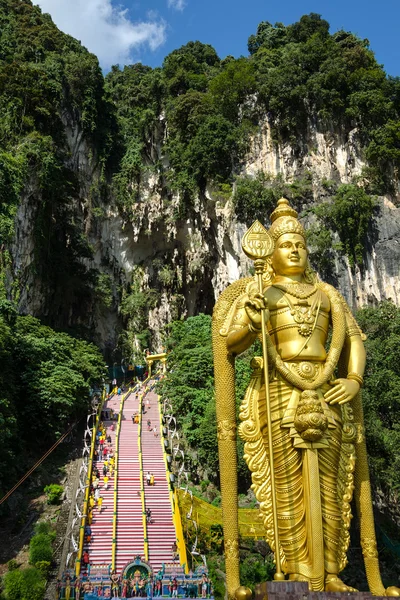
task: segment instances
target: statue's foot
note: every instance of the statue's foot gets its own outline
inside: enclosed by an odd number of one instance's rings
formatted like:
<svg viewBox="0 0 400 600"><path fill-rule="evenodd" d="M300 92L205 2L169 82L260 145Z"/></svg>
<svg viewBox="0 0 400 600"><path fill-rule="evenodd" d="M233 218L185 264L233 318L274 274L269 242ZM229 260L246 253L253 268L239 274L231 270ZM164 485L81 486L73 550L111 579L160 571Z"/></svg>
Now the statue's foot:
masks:
<svg viewBox="0 0 400 600"><path fill-rule="evenodd" d="M327 574L325 581L325 591L332 592L356 592L359 591L350 586L348 586L336 575L331 574L331 575Z"/></svg>

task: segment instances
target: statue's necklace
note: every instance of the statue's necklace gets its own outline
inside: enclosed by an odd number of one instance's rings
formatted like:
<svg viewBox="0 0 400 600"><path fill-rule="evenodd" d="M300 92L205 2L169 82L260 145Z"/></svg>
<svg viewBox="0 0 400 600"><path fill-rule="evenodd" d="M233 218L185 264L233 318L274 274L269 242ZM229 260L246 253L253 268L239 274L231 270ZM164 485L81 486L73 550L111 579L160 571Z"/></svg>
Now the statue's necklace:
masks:
<svg viewBox="0 0 400 600"><path fill-rule="evenodd" d="M290 295L299 299L305 299L311 297L317 291L317 287L315 285L311 286L311 290L309 284L298 282L292 283L274 283L273 286Z"/></svg>
<svg viewBox="0 0 400 600"><path fill-rule="evenodd" d="M321 303L320 294L317 294L311 306L308 305L306 298L311 297L317 290L316 286L312 286L311 290L303 284L296 282L296 284L288 284L286 285L274 284L274 286L287 294L296 297L301 301L296 304L292 304L292 303L287 295L285 299L289 307L294 320L298 327L298 331L301 336L309 338L314 330L318 316ZM290 286L299 286L294 288Z"/></svg>

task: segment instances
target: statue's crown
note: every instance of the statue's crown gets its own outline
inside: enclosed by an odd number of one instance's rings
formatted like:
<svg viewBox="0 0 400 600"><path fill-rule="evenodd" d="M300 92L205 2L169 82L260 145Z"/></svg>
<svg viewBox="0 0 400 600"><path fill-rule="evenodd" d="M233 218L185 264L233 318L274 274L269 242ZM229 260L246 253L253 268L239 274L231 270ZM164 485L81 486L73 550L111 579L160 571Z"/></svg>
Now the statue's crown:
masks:
<svg viewBox="0 0 400 600"><path fill-rule="evenodd" d="M284 198L278 200L277 206L271 215L270 219L272 224L269 231L275 241L282 235L286 233L295 233L300 235L305 239L305 231L302 225L297 219L298 214L296 210L291 207L288 200Z"/></svg>

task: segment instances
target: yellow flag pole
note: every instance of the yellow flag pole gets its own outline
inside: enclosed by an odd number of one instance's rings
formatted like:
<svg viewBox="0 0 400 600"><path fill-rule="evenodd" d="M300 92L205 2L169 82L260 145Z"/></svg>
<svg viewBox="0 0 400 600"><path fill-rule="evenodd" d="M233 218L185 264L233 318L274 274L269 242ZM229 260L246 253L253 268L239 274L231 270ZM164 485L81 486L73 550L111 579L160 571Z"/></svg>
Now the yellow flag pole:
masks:
<svg viewBox="0 0 400 600"><path fill-rule="evenodd" d="M274 575L274 579L282 582L285 578L281 568L279 537L275 487L275 479L273 455L272 425L271 422L271 408L269 388L268 353L267 352L267 330L265 316L265 309L263 308L261 312L261 325L263 356L263 367L265 386L266 405L268 420L267 434L270 464L271 493L274 536L276 571ZM259 293L263 294L263 275L266 259L274 252L274 241L268 232L259 221L255 221L245 235L242 241L242 248L246 255L254 261L255 272L257 277L258 289Z"/></svg>

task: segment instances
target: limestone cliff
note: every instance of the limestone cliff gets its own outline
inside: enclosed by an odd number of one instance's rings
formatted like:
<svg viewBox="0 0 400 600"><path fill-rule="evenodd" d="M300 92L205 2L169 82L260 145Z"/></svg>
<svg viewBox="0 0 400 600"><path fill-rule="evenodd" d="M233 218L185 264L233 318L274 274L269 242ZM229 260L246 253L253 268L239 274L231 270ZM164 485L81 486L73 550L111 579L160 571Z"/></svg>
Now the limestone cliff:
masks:
<svg viewBox="0 0 400 600"><path fill-rule="evenodd" d="M79 125L66 121L66 128L72 169L80 174L80 193L73 203L73 210L94 251L92 258L83 260L87 269L106 274L111 278L113 299L110 306L100 308L95 296L84 303L87 313L70 304L67 325L73 326L85 321L96 341L104 348L114 348L122 322L120 314L121 287L128 286L140 266L140 288L154 288L158 291L156 304L148 314L148 325L153 335L155 350L161 346L161 330L166 323L181 316L211 311L216 298L228 284L249 272L250 265L240 249L241 238L247 227L235 219L231 198L223 198L210 186L196 200L184 216L176 217L179 197L160 184L162 174L154 172L142 178L138 200L131 209L135 219L125 220L116 207L110 193L100 206L101 211L93 211L89 190L99 177L92 149L79 130ZM295 154L289 144L277 144L272 141L269 123L265 120L252 140L250 148L242 166L242 174L254 175L261 170L275 176L280 175L289 183L307 172L312 181L313 198L311 202L317 203L329 197L322 184L325 179L345 183L361 172L364 163L356 129L347 136L310 130L302 143L302 151ZM400 279L398 266L400 257L400 193L395 197L379 197L373 225L368 241L363 269L351 268L345 256L335 253L335 282L353 308L387 299L400 304ZM21 312L44 316L51 310L51 297L41 281L30 269L35 250L33 227L40 191L28 187L19 206L16 218L16 235L12 250L14 274L18 273L22 283L19 303ZM302 202L296 207L302 211L309 206L309 202ZM166 160L166 156L158 155L155 159ZM153 149L154 153L162 152L159 147Z"/></svg>
<svg viewBox="0 0 400 600"><path fill-rule="evenodd" d="M295 155L290 145L277 145L272 141L270 124L266 121L253 141L251 149L243 169L247 174L254 175L261 170L276 176L281 174L286 181L294 180L306 171L312 175L313 202L318 203L329 196L321 183L328 180L340 183L348 183L361 174L366 165L357 129L350 131L348 135L338 132L321 132L315 129L309 129L307 137L302 142L302 155ZM400 301L400 275L399 271L400 257L400 188L398 180L395 184L398 193L393 196L384 196L377 198L377 206L373 222L366 246L363 268L356 267L352 269L346 258L336 252L333 283L337 285L353 309L370 303L374 304L382 300L389 299L398 305ZM303 203L301 209L307 208Z"/></svg>
<svg viewBox="0 0 400 600"><path fill-rule="evenodd" d="M171 287L164 287L158 305L149 314L149 325L155 333L167 322L179 314L193 315L200 311L210 312L217 297L228 284L240 277L248 274L250 265L241 249L241 242L246 226L235 218L231 199L222 199L210 186L204 195L199 196L185 219L174 220L173 213L177 198L167 199L158 189L158 180L153 176L144 183L140 199L135 208L135 223L122 223L116 214L110 213L102 228L101 239L128 282L135 265L144 266L146 274L145 285L157 286L158 274L152 263L159 256L175 272L175 280ZM323 180L331 180L341 183L350 182L354 176L360 173L364 164L355 129L346 138L331 133L309 132L309 137L303 142L304 150L302 155L294 155L290 145L276 145L272 140L268 123L266 120L252 141L251 148L243 164L242 173L250 175L263 171L275 176L280 174L289 182L308 172L312 178L314 203L330 198L322 185ZM400 298L400 279L398 266L400 257L400 210L397 206L400 199L400 193L395 198L383 197L378 198L376 213L366 249L364 269L351 268L346 257L335 252L335 276L331 282L337 285L353 308L387 299L399 304ZM175 294L183 296L180 310L176 311ZM298 208L302 210L310 206L303 202Z"/></svg>

